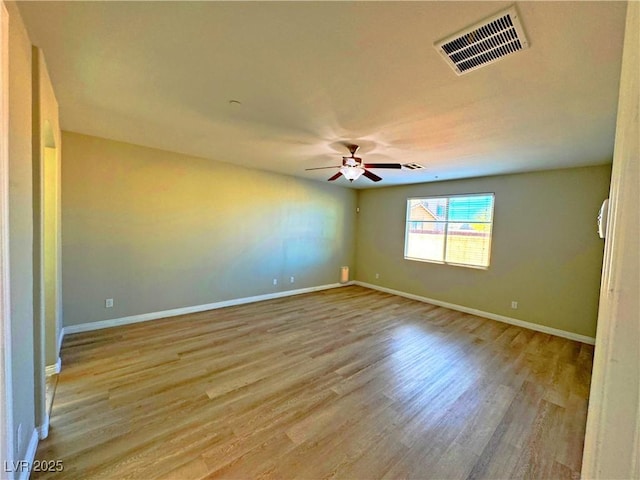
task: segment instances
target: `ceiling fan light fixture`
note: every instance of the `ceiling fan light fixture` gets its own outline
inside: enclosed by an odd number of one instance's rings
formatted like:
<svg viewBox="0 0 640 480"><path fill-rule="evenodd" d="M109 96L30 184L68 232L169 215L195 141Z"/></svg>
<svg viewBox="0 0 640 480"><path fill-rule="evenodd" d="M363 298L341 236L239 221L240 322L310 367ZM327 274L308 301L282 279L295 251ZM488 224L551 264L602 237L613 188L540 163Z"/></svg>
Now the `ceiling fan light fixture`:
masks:
<svg viewBox="0 0 640 480"><path fill-rule="evenodd" d="M340 172L351 182L359 178L363 174L364 170L361 166L349 166L345 165L340 168Z"/></svg>
<svg viewBox="0 0 640 480"><path fill-rule="evenodd" d="M327 180L332 182L343 176L351 182L363 176L374 182L378 182L383 179L369 170L378 168L383 169L402 169L403 165L399 163L363 163L361 158L353 156L359 147L356 145L347 145L352 156L342 157L342 165L329 166L324 167L309 168L305 170L314 170L339 168L339 171Z"/></svg>

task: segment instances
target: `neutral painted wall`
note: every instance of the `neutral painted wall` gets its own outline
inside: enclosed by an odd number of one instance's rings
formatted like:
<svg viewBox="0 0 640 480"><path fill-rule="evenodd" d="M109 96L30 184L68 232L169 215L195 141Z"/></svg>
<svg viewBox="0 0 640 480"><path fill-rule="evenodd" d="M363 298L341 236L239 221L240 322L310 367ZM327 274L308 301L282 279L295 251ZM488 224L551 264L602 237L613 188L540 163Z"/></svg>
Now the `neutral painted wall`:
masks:
<svg viewBox="0 0 640 480"><path fill-rule="evenodd" d="M611 166L601 166L482 178L366 190L360 191L356 259L357 280L404 292L591 337L595 336L600 273L604 243L596 235L596 218L601 202L607 197ZM404 259L404 240L407 197L482 192L495 192L495 205L491 265L485 270L414 261ZM518 302L518 310L510 309L512 299Z"/></svg>
<svg viewBox="0 0 640 480"><path fill-rule="evenodd" d="M43 161L43 182L44 186L43 205L43 217L44 280L45 354L45 365L50 366L55 365L58 360L58 340L60 332L61 318L61 277L59 252L60 218L59 185L60 177L58 148L45 147Z"/></svg>
<svg viewBox="0 0 640 480"><path fill-rule="evenodd" d="M42 336L45 361L45 365L54 365L58 359L57 340L59 331L58 318L61 314L59 303L61 279L59 273L59 232L60 205L59 196L61 137L58 105L49 75L43 52L37 47L32 48L33 67L33 138L34 232L34 278L38 279L34 284L34 315L37 325L44 327Z"/></svg>
<svg viewBox="0 0 640 480"><path fill-rule="evenodd" d="M32 137L31 44L16 5L8 1L7 6L9 14L9 189L10 285L12 349L13 415L15 434L14 455L17 460L24 459L29 440L35 428L34 405L34 341L33 318L33 256L32 163ZM21 424L21 436L16 435Z"/></svg>
<svg viewBox="0 0 640 480"><path fill-rule="evenodd" d="M628 2L627 13L611 186L611 220L608 226L599 310L597 335L583 458L582 475L584 479L640 479L640 238L640 121L640 2Z"/></svg>
<svg viewBox="0 0 640 480"><path fill-rule="evenodd" d="M239 167L224 163L63 131L64 154L62 168L62 253L64 325L73 325L320 285L338 283L341 265L354 266L356 192L345 188ZM114 298L114 308L105 308L106 298ZM273 287L272 278L278 278L278 285ZM295 276L295 283L289 283L290 276Z"/></svg>
<svg viewBox="0 0 640 480"><path fill-rule="evenodd" d="M60 163L60 133L58 117L58 105L48 72L43 52L35 46L32 49L32 146L33 158L32 169L33 203L33 311L34 337L35 419L41 438L46 437L48 429L48 419L46 415L45 388L45 365L55 365L58 356L57 347L58 328L57 323L59 283L58 278L58 247L57 242L59 205L57 201ZM52 294L47 296L46 285Z"/></svg>

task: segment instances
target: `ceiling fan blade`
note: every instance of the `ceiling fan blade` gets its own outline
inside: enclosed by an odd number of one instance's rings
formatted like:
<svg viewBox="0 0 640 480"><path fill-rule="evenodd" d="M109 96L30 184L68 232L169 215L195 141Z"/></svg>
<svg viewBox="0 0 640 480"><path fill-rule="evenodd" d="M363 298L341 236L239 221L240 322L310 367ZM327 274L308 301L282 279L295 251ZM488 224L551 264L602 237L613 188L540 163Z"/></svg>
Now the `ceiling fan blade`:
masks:
<svg viewBox="0 0 640 480"><path fill-rule="evenodd" d="M381 181L382 179L382 178L371 172L367 170L364 170L363 173L364 176L375 182Z"/></svg>
<svg viewBox="0 0 640 480"><path fill-rule="evenodd" d="M309 168L305 169L306 171L315 170L325 169L336 168L340 168L340 166L331 166L327 167L323 167Z"/></svg>
<svg viewBox="0 0 640 480"><path fill-rule="evenodd" d="M368 163L363 165L366 168L373 168L392 169L401 169L402 165L398 163Z"/></svg>
<svg viewBox="0 0 640 480"><path fill-rule="evenodd" d="M340 171L333 176L328 179L328 181L333 181L339 178L342 174Z"/></svg>

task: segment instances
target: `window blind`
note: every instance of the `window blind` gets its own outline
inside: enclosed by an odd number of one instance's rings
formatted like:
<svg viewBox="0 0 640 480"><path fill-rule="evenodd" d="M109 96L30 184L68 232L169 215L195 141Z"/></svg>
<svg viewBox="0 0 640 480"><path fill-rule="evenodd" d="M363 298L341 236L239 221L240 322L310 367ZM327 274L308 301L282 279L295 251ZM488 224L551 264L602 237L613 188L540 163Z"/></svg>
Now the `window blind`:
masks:
<svg viewBox="0 0 640 480"><path fill-rule="evenodd" d="M493 218L494 194L470 194L420 198L409 198L407 202L407 216L405 242L405 258L410 259L479 267L489 267Z"/></svg>

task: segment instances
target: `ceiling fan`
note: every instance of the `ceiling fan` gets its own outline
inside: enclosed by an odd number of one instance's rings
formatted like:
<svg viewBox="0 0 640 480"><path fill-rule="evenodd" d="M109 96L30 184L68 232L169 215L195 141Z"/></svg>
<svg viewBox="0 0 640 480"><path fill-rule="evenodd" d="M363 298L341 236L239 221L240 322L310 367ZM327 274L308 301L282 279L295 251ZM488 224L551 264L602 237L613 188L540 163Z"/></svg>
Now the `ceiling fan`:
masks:
<svg viewBox="0 0 640 480"><path fill-rule="evenodd" d="M398 163L362 163L362 159L354 155L360 146L353 144L344 145L348 148L351 155L343 157L342 166L337 166L310 168L305 170L314 170L334 168L339 168L338 172L327 180L333 181L344 175L351 183L362 175L375 182L382 180L381 177L366 169L373 168L396 169L401 169L402 165Z"/></svg>

